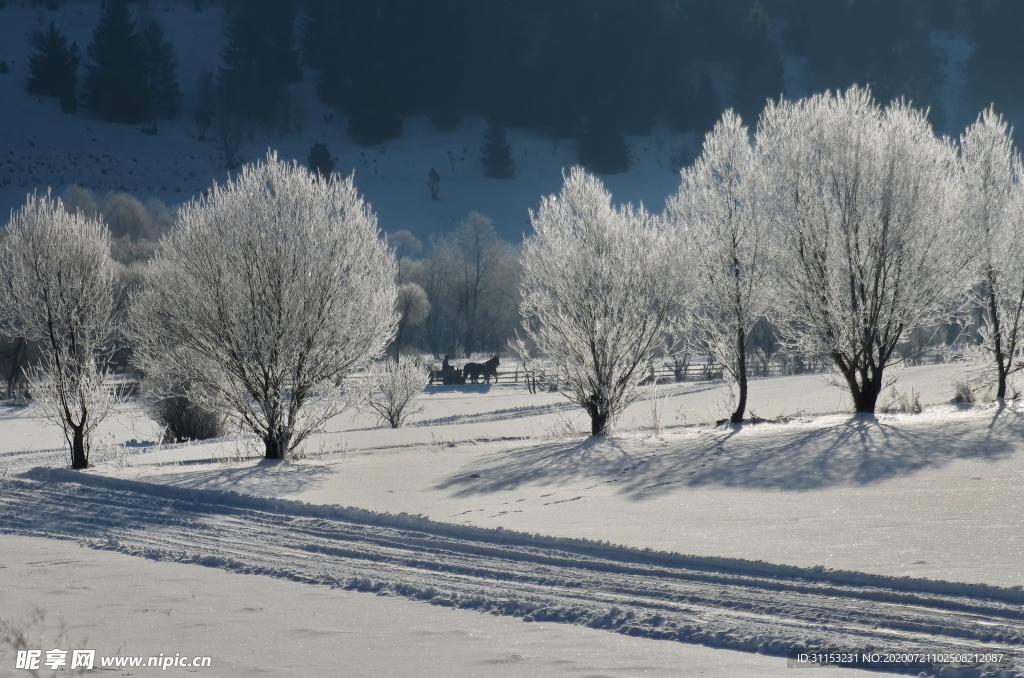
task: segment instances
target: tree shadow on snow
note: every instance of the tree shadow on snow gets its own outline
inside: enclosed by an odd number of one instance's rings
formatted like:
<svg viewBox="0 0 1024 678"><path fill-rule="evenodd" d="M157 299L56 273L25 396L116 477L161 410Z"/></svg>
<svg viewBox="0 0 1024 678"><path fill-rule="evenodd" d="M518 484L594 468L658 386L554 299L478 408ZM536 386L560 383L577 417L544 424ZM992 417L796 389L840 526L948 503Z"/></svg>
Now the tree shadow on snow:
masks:
<svg viewBox="0 0 1024 678"><path fill-rule="evenodd" d="M249 466L212 469L207 471L191 471L180 473L169 473L161 476L160 483L164 484L197 489L206 489L230 491L246 494L280 497L319 487L334 473L330 467L300 465L269 460L263 460L253 466Z"/></svg>
<svg viewBox="0 0 1024 678"><path fill-rule="evenodd" d="M543 486L590 480L615 486L618 491L638 500L656 497L687 487L715 486L800 491L871 484L946 465L956 459L986 459L994 461L1011 455L1024 444L1024 414L1008 410L996 411L990 420L976 418L942 421L940 425L904 421L894 425L858 415L836 425L812 428L751 426L743 430L717 431L671 440L592 439L536 445L483 457L439 484L437 489L454 491L455 496L479 495L531 485Z"/></svg>

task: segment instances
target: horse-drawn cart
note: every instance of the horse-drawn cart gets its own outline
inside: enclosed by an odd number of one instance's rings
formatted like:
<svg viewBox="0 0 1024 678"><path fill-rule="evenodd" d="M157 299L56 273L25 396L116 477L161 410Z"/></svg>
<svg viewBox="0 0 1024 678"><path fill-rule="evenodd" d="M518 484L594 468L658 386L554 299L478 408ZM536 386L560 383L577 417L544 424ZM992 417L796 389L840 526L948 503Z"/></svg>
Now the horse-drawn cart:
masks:
<svg viewBox="0 0 1024 678"><path fill-rule="evenodd" d="M429 384L438 384L450 385L457 384L465 384L466 381L462 370L454 367L449 367L445 369L430 370Z"/></svg>
<svg viewBox="0 0 1024 678"><path fill-rule="evenodd" d="M479 378L483 378L488 385L493 377L496 384L498 380L497 368L500 363L498 356L495 356L491 359L483 363L468 362L462 369L451 366L449 362L450 356L446 355L441 368L430 370L429 383L449 385L472 383L478 383Z"/></svg>

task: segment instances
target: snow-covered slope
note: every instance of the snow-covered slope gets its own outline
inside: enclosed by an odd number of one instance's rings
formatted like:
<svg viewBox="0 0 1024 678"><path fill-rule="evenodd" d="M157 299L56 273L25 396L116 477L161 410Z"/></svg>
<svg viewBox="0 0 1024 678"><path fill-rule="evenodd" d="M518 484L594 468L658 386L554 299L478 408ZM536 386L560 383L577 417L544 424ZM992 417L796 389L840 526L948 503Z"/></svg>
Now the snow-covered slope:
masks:
<svg viewBox="0 0 1024 678"><path fill-rule="evenodd" d="M7 61L11 72L0 76L0 216L23 203L26 193L51 187L58 192L74 182L98 192L126 191L141 199L157 197L173 205L188 200L227 176L222 154L213 141L201 141L192 116L195 89L202 72L216 72L223 43L222 14L218 4L209 3L197 14L189 4L155 0L143 12L158 19L176 50L185 112L175 121L158 122L156 136L143 134L141 125L121 125L91 119L87 110L75 115L62 114L57 100L27 94L29 32L52 21L83 50L83 59L99 14L98 1L70 0L55 12L29 6L27 0L9 0L0 13L0 61ZM259 160L270 147L282 156L306 164L312 143L325 143L337 162L335 172L355 172L357 186L379 215L382 231L409 230L421 237L450 230L472 210L491 216L500 234L515 243L528 228L528 210L537 207L540 197L560 190L562 170L577 162L571 140L558 142L523 130L508 130L517 168L513 180L484 178L478 157L484 120L469 118L453 133L438 133L424 119L410 119L401 138L370 149L353 144L346 134L344 117L322 105L314 94L315 75L307 72L304 82L292 88L294 119L291 129L279 133L255 129L240 151L245 160ZM628 173L605 177L616 201L642 203L660 212L667 196L678 188L678 176L670 170L675 158L693 150L693 135L676 135L662 129L651 136L629 138L634 164ZM426 177L432 167L441 175L439 201L430 200Z"/></svg>

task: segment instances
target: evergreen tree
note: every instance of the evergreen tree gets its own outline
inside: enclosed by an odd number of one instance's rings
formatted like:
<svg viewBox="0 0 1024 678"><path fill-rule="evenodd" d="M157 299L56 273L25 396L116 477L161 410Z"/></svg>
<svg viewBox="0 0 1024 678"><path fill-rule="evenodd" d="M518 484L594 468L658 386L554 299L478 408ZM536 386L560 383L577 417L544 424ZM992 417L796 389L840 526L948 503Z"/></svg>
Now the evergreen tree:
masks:
<svg viewBox="0 0 1024 678"><path fill-rule="evenodd" d="M80 59L79 50L76 44L70 44L66 36L51 23L47 31L38 30L32 33L30 41L35 51L30 55L30 77L27 84L28 92L39 95L56 97L60 98L63 108L75 107L76 99L77 71Z"/></svg>
<svg viewBox="0 0 1024 678"><path fill-rule="evenodd" d="M507 139L506 131L504 127L492 121L488 125L483 134L481 149L481 159L484 169L484 174L489 177L501 179L512 177L514 165L510 144Z"/></svg>
<svg viewBox="0 0 1024 678"><path fill-rule="evenodd" d="M692 82L688 73L680 73L677 77L670 97L668 122L674 131L681 132L693 132L701 136L712 128L722 113L717 94L709 76L702 74L698 76L695 83Z"/></svg>
<svg viewBox="0 0 1024 678"><path fill-rule="evenodd" d="M142 35L147 55L148 85L153 112L157 115L172 119L176 117L180 111L180 102L182 97L176 74L177 63L173 47L166 39L158 21L152 21L146 27Z"/></svg>
<svg viewBox="0 0 1024 678"><path fill-rule="evenodd" d="M294 33L296 8L294 0L241 0L230 4L227 37L228 43L222 55L222 67L219 76L219 90L229 113L267 124L281 121L287 117L288 85L301 81L301 71Z"/></svg>
<svg viewBox="0 0 1024 678"><path fill-rule="evenodd" d="M338 35L342 32L344 25L339 15L340 11L337 0L307 0L301 22L302 40L302 56L305 64L320 71L326 68L338 50Z"/></svg>
<svg viewBox="0 0 1024 678"><path fill-rule="evenodd" d="M87 50L91 61L86 76L84 97L86 105L101 118L117 122L130 123L146 121L151 118L153 110L149 87L146 48L128 8L126 0L107 0L103 6L99 22L93 34L93 42Z"/></svg>
<svg viewBox="0 0 1024 678"><path fill-rule="evenodd" d="M312 146L308 159L308 164L311 172L325 178L330 177L335 165L335 161L331 156L329 151L325 144L317 143Z"/></svg>
<svg viewBox="0 0 1024 678"><path fill-rule="evenodd" d="M1024 42L1020 38L1020 27L1024 18L1024 5L1010 0L993 0L989 2L969 3L975 50L967 64L968 88L972 106L987 106L993 102L1000 108L1010 109L1020 106L1024 98L1020 84L1022 71L1024 67Z"/></svg>
<svg viewBox="0 0 1024 678"><path fill-rule="evenodd" d="M367 82L354 90L353 101L347 106L348 118L348 133L357 144L365 146L374 146L402 136L404 123L389 88L394 87L385 79L367 78Z"/></svg>
<svg viewBox="0 0 1024 678"><path fill-rule="evenodd" d="M744 121L749 123L757 120L768 100L777 100L783 92L783 73L779 52L770 35L770 21L760 2L756 0L735 39L734 62L735 81L734 106Z"/></svg>
<svg viewBox="0 0 1024 678"><path fill-rule="evenodd" d="M615 174L627 172L630 166L629 149L622 132L609 123L591 123L577 139L577 155L581 165L592 172L599 174Z"/></svg>

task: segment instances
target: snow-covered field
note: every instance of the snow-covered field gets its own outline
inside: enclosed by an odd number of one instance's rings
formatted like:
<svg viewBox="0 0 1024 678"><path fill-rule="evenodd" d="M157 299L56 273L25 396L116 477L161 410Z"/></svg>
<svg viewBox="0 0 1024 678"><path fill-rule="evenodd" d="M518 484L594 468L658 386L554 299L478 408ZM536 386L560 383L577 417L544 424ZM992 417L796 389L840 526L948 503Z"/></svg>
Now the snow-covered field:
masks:
<svg viewBox="0 0 1024 678"><path fill-rule="evenodd" d="M426 395L427 409L405 429L381 430L355 411L339 416L306 450L315 458L287 464L263 463L251 443L234 439L197 445L148 446L156 431L130 406L103 433L114 445L88 474L28 469L60 462L59 433L29 421L21 410L3 412L0 465L9 468L0 495L0 542L18 555L0 573L3 609L27 615L33 603L81 620L98 644L135 641L141 653L166 651L167 638L194 639L202 628L221 639L242 608L262 606L305 641L312 666L327 666L337 647L325 640L339 622L304 617L284 604L287 589L303 600L337 596L367 621L354 622L352 675L413 675L419 653L424 675L680 675L700 675L678 666L698 667L708 675L774 675L786 660L691 647L696 644L777 654L787 642L929 648L1020 647L1024 549L1024 429L1020 410L983 405L962 409L949 405L956 366L908 368L898 387L917 390L927 408L923 414L851 418L843 394L820 375L755 380L751 386L752 410L764 418L799 415L787 423L714 427L727 408L728 390L721 382L663 386L663 432L653 434L649 401L631 406L613 438L594 442L583 437L583 415L556 393L529 394L522 386L438 387ZM189 621L172 632L155 623L136 635L128 631L118 610L61 601L69 586L93 587L72 598L113 597L125 586L137 596L182 597L173 584L180 570L205 590L238 591L232 607L189 607ZM260 650L224 657L235 668L261 657L278 670L296 649L269 650L257 634L234 641ZM68 583L64 559L101 563L125 575ZM520 632L480 611L546 621ZM382 633L416 649L381 660ZM46 565L25 585L26 558ZM101 551L22 536L72 539ZM323 585L378 593L329 592ZM487 664L517 653L528 660ZM607 630L644 637L625 640ZM248 596L276 601L256 606ZM437 633L419 637L422 623Z"/></svg>
<svg viewBox="0 0 1024 678"><path fill-rule="evenodd" d="M36 606L47 610L48 639L53 637L61 616L69 624L67 647L81 645L123 657L181 653L211 657L211 668L194 672L228 678L314 676L461 678L478 677L561 676L655 677L700 676L784 678L790 674L783 659L748 653L717 650L698 645L665 642L550 622L523 623L510 617L468 613L437 605L320 586L305 586L259 575L227 573L217 569L139 559L109 551L87 550L65 541L9 536L3 538L0 603L4 618L28 619ZM0 656L0 674L8 676L8 658ZM821 669L808 672L809 677L823 674ZM167 675L185 675L168 668Z"/></svg>
<svg viewBox="0 0 1024 678"><path fill-rule="evenodd" d="M850 398L820 375L753 380L749 411L783 423L715 427L729 411L729 390L722 382L673 384L629 408L611 439L588 440L584 413L556 393L531 394L512 384L430 388L424 412L402 430L382 430L356 411L340 416L306 446L307 459L283 465L263 462L256 442L235 436L202 444L155 446L160 433L133 403L101 428L95 468L83 473L53 470L67 463L60 432L33 422L21 408L0 408L0 618L24 626L38 606L51 626L66 618L69 635L51 641L125 656L180 652L213 657L210 675L521 676L780 676L789 670L779 653L789 644L934 650L1019 649L1024 635L1024 408L949 405L956 366L908 368L898 388L919 393L924 414L850 418ZM158 122L158 134L60 112L58 101L27 95L28 34L52 21L85 51L98 16L97 0L65 0L59 12L33 7L29 0L7 0L0 11L0 58L11 70L0 76L0 215L23 204L27 192L78 183L99 194L118 190L179 205L226 176L222 151L201 138L191 115L196 84L223 48L221 6L209 1L201 14L178 0L142 2L137 10L159 19L176 50L185 112L179 120ZM311 72L291 93L294 117L288 130L253 130L240 153L245 161L261 159L269 147L304 165L312 143L324 143L378 213L382 231L409 230L421 237L448 231L475 209L491 217L502 236L517 243L541 197L559 190L563 170L576 162L571 143L509 129L517 169L511 181L483 177L477 156L484 121L468 118L455 133L437 133L424 119L409 120L401 138L372 149L348 140L343 117L318 103ZM695 138L662 131L630 139L632 168L603 180L618 202L642 202L656 213L680 182L671 167L694 151ZM425 177L432 168L441 174L440 200L430 200ZM14 660L0 642L0 675L8 675Z"/></svg>

